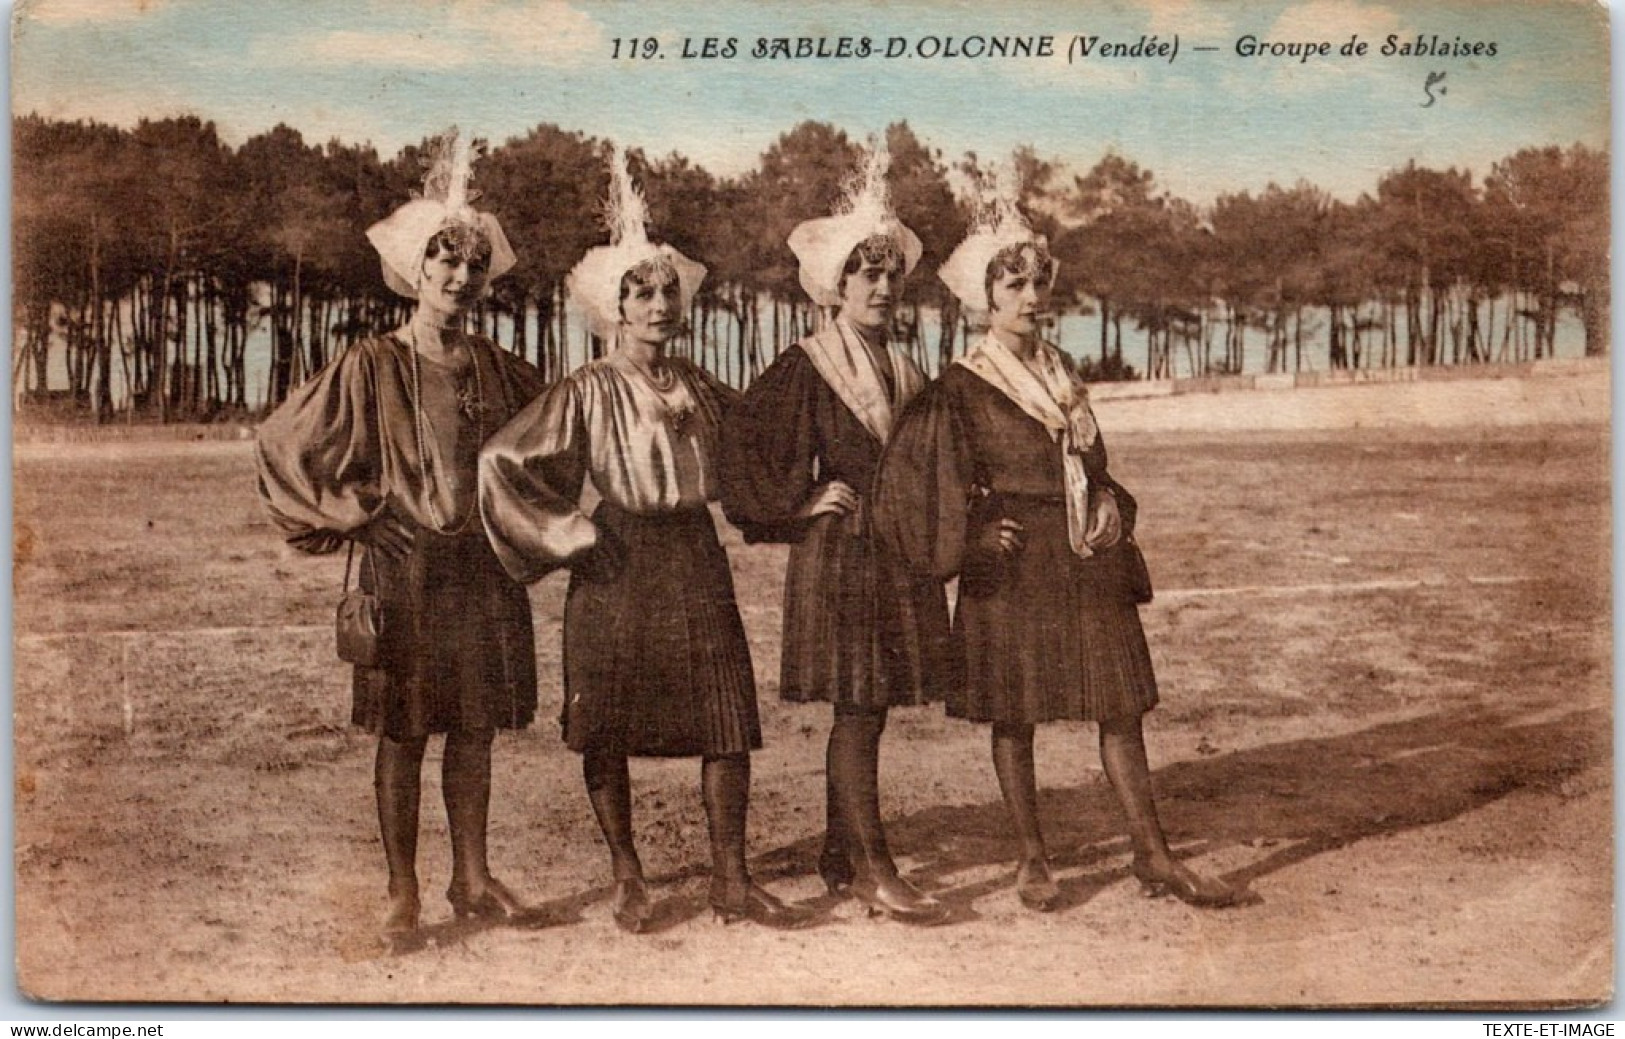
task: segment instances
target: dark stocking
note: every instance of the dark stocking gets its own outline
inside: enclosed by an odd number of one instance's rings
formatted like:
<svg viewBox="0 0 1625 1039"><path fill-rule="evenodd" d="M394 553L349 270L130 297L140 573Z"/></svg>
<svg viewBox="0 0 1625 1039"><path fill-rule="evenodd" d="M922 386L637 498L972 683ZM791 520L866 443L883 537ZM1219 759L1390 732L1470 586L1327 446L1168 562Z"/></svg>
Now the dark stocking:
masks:
<svg viewBox="0 0 1625 1039"><path fill-rule="evenodd" d="M487 859L487 834L491 781L491 756L494 734L492 730L447 733L442 765L442 789L452 844L453 862L451 887L472 902L484 893L491 879Z"/></svg>
<svg viewBox="0 0 1625 1039"><path fill-rule="evenodd" d="M702 766L702 793L707 814L713 865L713 877L731 886L748 885L749 875L746 859L746 834L750 771L750 759L747 753L704 758Z"/></svg>
<svg viewBox="0 0 1625 1039"><path fill-rule="evenodd" d="M1100 741L1102 763L1128 819L1129 831L1134 851L1132 870L1150 892L1167 892L1197 906L1226 906L1242 900L1243 892L1218 879L1198 875L1173 857L1157 814L1153 795L1140 715L1101 722Z"/></svg>
<svg viewBox="0 0 1625 1039"><path fill-rule="evenodd" d="M851 884L854 872L851 858L850 845L842 817L835 778L837 741L833 729L826 750L826 833L818 864L819 873L832 892L843 890Z"/></svg>
<svg viewBox="0 0 1625 1039"><path fill-rule="evenodd" d="M1034 759L1034 726L1009 723L995 723L992 733L992 756L1000 788L1018 838L1022 863L1042 863L1047 857L1040 821Z"/></svg>
<svg viewBox="0 0 1625 1039"><path fill-rule="evenodd" d="M418 840L421 765L427 738L395 740L387 736L380 736L375 764L375 790L380 829L389 876L389 892L393 898L417 898L418 884L415 866Z"/></svg>
<svg viewBox="0 0 1625 1039"><path fill-rule="evenodd" d="M871 709L850 705L837 705L828 747L827 766L829 792L833 800L830 815L838 818L853 869L850 892L873 911L914 923L934 923L946 918L947 908L900 877L890 851L881 817L878 785L879 749L888 714L885 708Z"/></svg>
<svg viewBox="0 0 1625 1039"><path fill-rule="evenodd" d="M1101 721L1099 738L1102 764L1127 819L1135 858L1159 870L1172 867L1174 862L1157 814L1153 796L1140 715Z"/></svg>
<svg viewBox="0 0 1625 1039"><path fill-rule="evenodd" d="M886 709L871 710L847 705L837 705L828 745L826 764L828 794L831 798L829 817L838 821L838 832L858 874L871 881L896 878L896 868L892 860L881 820L878 785L879 745L888 718Z"/></svg>
<svg viewBox="0 0 1625 1039"><path fill-rule="evenodd" d="M611 856L613 876L617 880L642 879L642 867L633 841L630 774L626 755L588 750L583 757L583 773L590 801Z"/></svg>
<svg viewBox="0 0 1625 1039"><path fill-rule="evenodd" d="M750 781L750 759L748 753L705 757L702 766L702 792L707 814L713 863L709 900L714 912L724 922L746 919L768 927L792 929L811 921L811 915L802 910L789 907L755 883L750 876L746 859L747 812Z"/></svg>

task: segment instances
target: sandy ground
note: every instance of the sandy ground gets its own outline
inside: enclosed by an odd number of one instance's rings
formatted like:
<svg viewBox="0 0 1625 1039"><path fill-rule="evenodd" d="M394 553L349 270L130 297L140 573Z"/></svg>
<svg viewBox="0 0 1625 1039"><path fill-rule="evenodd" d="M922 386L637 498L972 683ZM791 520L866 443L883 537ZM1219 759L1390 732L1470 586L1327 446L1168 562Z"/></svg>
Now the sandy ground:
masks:
<svg viewBox="0 0 1625 1039"><path fill-rule="evenodd" d="M1044 816L1068 904L1052 916L1023 911L1010 889L1013 850L981 730L924 707L894 713L883 761L886 816L904 869L955 906L954 922L928 932L864 918L857 906L825 897L812 869L822 817L822 755L828 708L782 704L775 696L783 548L746 546L725 530L758 674L767 748L754 759L752 866L777 893L825 909L821 925L792 935L714 923L705 910L706 849L695 762L634 763L640 845L658 897L661 926L652 936L623 936L608 919L607 859L580 785L578 760L557 742L559 578L534 589L545 721L499 739L491 838L494 870L538 905L520 926L460 926L436 897L450 869L434 749L427 769L422 859L428 929L423 949L390 955L373 940L385 880L371 803L371 740L348 729L348 674L331 656L330 618L343 562L287 552L257 508L247 443L29 444L16 450L16 863L19 984L44 999L364 1002L1204 1005L1581 1004L1609 998L1614 970L1607 377L1597 373L1569 378L1438 383L1101 401L1115 472L1142 500L1140 535L1160 591L1144 614L1164 697L1146 723L1158 797L1177 850L1198 867L1249 885L1254 904L1220 912L1142 898L1127 874L1127 841L1088 726L1048 726L1038 740Z"/></svg>

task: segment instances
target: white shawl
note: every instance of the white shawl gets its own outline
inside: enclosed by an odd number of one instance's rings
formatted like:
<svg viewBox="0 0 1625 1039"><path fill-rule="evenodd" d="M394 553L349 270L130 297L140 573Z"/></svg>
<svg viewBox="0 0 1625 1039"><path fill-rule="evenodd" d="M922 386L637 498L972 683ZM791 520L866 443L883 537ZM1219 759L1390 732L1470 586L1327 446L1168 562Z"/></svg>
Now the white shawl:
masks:
<svg viewBox="0 0 1625 1039"><path fill-rule="evenodd" d="M822 331L802 341L801 346L820 375L861 424L883 444L889 440L895 414L921 389L922 382L913 363L896 347L887 346L892 365L894 391L889 394L868 347L858 332L838 318Z"/></svg>
<svg viewBox="0 0 1625 1039"><path fill-rule="evenodd" d="M986 335L956 362L998 389L1023 412L1044 426L1053 441L1061 443L1070 546L1076 554L1085 558L1094 554L1083 538L1088 528L1088 480L1083 459L1098 437L1098 427L1089 405L1086 387L1073 377L1054 346L1039 341L1031 365L1025 363L993 335Z"/></svg>

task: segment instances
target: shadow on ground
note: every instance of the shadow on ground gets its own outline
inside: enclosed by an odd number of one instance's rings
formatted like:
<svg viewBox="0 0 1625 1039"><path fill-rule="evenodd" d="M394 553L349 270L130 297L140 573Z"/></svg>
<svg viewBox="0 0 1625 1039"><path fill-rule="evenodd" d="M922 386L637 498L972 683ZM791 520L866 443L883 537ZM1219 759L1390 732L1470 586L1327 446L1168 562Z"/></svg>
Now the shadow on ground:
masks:
<svg viewBox="0 0 1625 1039"><path fill-rule="evenodd" d="M1240 886L1353 843L1447 822L1525 788L1556 790L1577 773L1609 767L1611 724L1606 710L1578 708L1535 715L1471 709L1438 712L1331 737L1297 740L1176 763L1153 773L1160 814L1178 855L1197 856L1240 846L1275 850L1224 876ZM889 822L888 833L894 854L914 862L910 880L967 910L978 898L1012 887L1016 850L1003 806L996 803L927 809ZM1112 788L1103 781L1085 786L1044 790L1042 807L1052 864L1064 872L1062 910L1083 904L1107 886L1127 878L1128 843ZM819 846L817 837L761 854L753 867L763 879L814 873ZM964 883L956 876L983 867L1010 867L993 879ZM1079 753L1096 754L1087 736L1079 742Z"/></svg>
<svg viewBox="0 0 1625 1039"><path fill-rule="evenodd" d="M1469 708L1438 712L1331 737L1295 740L1178 762L1153 773L1160 814L1178 855L1192 858L1246 847L1248 864L1223 875L1243 888L1262 878L1355 843L1447 822L1523 789L1566 792L1581 773L1602 774L1609 766L1611 730L1606 709L1558 709L1532 714ZM1001 802L930 808L888 822L893 854L912 863L908 878L950 904L949 926L977 920L977 900L1012 889L1016 849ZM1060 875L1062 913L1085 904L1112 885L1129 879L1128 844L1113 791L1104 780L1083 786L1043 790L1042 807L1052 864ZM608 903L614 887L605 884L535 905L524 917L500 923L461 920L425 930L403 953L454 944L495 925L541 930L580 923L589 906ZM696 863L649 878L657 900L650 933L667 932L709 912L703 896L682 888L709 875L707 864ZM819 836L772 848L754 859L751 870L763 882L815 875ZM837 922L830 912L841 899L823 895L800 904L819 913L812 927ZM1093 739L1080 733L1077 752L1094 757Z"/></svg>

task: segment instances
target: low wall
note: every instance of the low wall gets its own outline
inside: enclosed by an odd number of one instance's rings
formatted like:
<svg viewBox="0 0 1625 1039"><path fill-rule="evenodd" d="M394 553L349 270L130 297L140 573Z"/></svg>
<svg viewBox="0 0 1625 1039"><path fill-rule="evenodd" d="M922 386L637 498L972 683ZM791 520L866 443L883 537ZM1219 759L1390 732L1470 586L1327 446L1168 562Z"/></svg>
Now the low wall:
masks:
<svg viewBox="0 0 1625 1039"><path fill-rule="evenodd" d="M1274 391L1335 386L1475 380L1522 379L1608 373L1611 361L1606 357L1554 359L1510 364L1479 364L1389 368L1372 368L1231 375L1163 380L1095 383L1090 386L1091 400L1101 401L1260 390Z"/></svg>
<svg viewBox="0 0 1625 1039"><path fill-rule="evenodd" d="M1091 397L1106 433L1346 429L1396 427L1496 427L1583 424L1607 426L1611 417L1611 372L1606 359L1580 363L1565 361L1501 367L1269 375L1220 380L1180 380L1137 395L1123 385L1091 387Z"/></svg>

